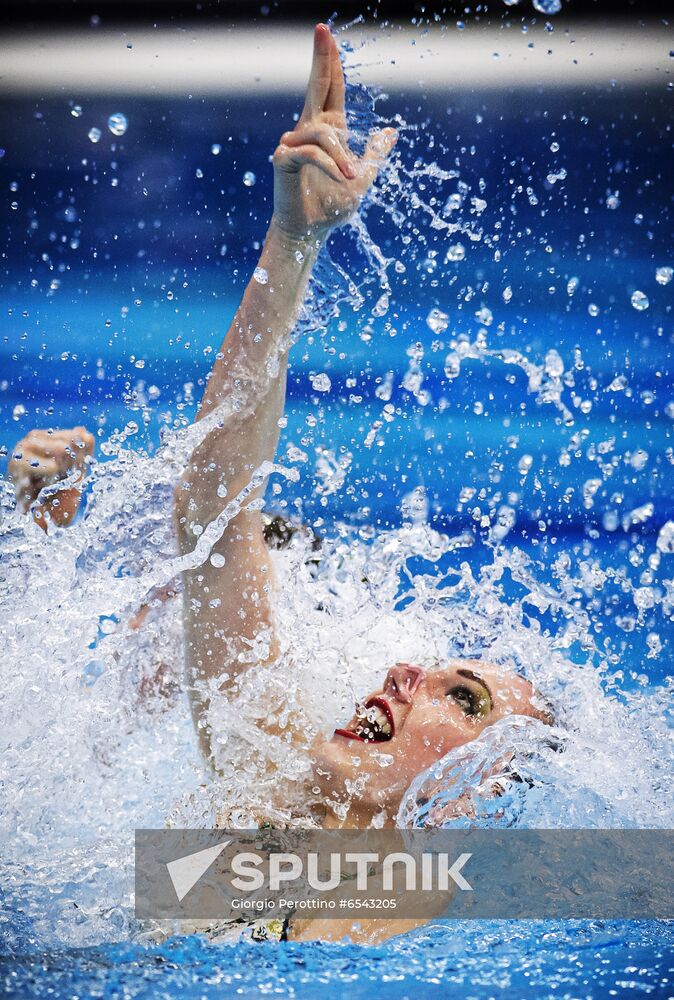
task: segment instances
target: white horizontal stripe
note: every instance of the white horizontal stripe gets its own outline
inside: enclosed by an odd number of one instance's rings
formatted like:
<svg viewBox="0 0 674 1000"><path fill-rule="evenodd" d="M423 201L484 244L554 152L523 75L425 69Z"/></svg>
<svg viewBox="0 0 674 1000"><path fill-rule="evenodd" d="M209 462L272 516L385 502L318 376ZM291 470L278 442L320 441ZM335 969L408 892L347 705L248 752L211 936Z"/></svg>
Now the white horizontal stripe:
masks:
<svg viewBox="0 0 674 1000"><path fill-rule="evenodd" d="M75 96L94 93L194 95L261 92L302 92L308 74L312 44L311 29L234 26L229 28L199 26L187 29L135 30L91 29L86 31L6 35L0 57L0 84L5 92ZM665 27L640 27L635 21L634 28L599 28L595 25L562 26L560 22L550 34L539 24L525 35L518 26L491 30L470 24L461 32L453 25L424 32L413 28L353 29L346 36L358 46L365 39L364 47L349 56L352 78L393 90L436 89L458 90L542 85L555 86L610 85L610 80L642 87L672 80L671 37Z"/></svg>

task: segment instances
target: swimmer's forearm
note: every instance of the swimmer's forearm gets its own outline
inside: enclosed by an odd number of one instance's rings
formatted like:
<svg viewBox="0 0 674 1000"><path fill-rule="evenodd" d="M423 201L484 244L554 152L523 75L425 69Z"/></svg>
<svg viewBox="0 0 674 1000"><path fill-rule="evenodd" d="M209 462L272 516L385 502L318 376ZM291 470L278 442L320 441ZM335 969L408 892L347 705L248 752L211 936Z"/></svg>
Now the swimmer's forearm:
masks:
<svg viewBox="0 0 674 1000"><path fill-rule="evenodd" d="M318 252L318 245L288 239L272 219L254 277L250 281L209 376L197 419L201 419L222 403L236 400L236 412L223 418L194 453L184 476L179 498L187 503L192 513L183 528L192 520L203 525L211 521L249 481L252 473L265 461L273 460L280 434L279 422L284 411L288 353L292 334Z"/></svg>
<svg viewBox="0 0 674 1000"><path fill-rule="evenodd" d="M234 386L234 380L243 378L252 382L263 383L267 363L286 357L292 331L305 295L307 284L318 253L318 245L287 238L272 218L257 268L247 287L240 305L224 340L209 379L197 420L203 417L226 398Z"/></svg>

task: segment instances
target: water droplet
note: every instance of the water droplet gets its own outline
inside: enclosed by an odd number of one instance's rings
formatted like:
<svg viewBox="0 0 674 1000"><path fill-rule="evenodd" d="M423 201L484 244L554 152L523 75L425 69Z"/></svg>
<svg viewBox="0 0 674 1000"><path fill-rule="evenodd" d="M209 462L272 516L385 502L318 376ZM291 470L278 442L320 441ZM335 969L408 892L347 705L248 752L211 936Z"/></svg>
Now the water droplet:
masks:
<svg viewBox="0 0 674 1000"><path fill-rule="evenodd" d="M137 434L139 430L139 426L137 422L133 420L129 420L125 425L123 433L128 437Z"/></svg>
<svg viewBox="0 0 674 1000"><path fill-rule="evenodd" d="M410 520L414 523L419 524L427 520L429 508L429 502L424 486L421 485L416 487L409 493L403 496L400 505L402 517L406 520Z"/></svg>
<svg viewBox="0 0 674 1000"><path fill-rule="evenodd" d="M388 312L389 304L389 295L386 291L379 298L372 310L372 316L377 317L382 317Z"/></svg>
<svg viewBox="0 0 674 1000"><path fill-rule="evenodd" d="M98 143L101 137L102 133L100 129L96 127L92 127L88 133L88 137L92 143Z"/></svg>
<svg viewBox="0 0 674 1000"><path fill-rule="evenodd" d="M449 318L447 314L438 309L431 309L426 319L427 326L436 334L440 334L446 330L449 322Z"/></svg>
<svg viewBox="0 0 674 1000"><path fill-rule="evenodd" d="M457 262L463 260L465 257L465 247L460 242L449 247L446 254L446 261L450 261Z"/></svg>
<svg viewBox="0 0 674 1000"><path fill-rule="evenodd" d="M218 553L212 553L210 557L210 562L213 567L218 568L222 568L225 564L225 558L222 554Z"/></svg>
<svg viewBox="0 0 674 1000"><path fill-rule="evenodd" d="M669 284L674 274L674 269L669 266L661 266L656 269L655 277L657 282L662 286Z"/></svg>
<svg viewBox="0 0 674 1000"><path fill-rule="evenodd" d="M202 179L204 175L203 174L203 170L202 172L201 168L197 168L195 172L196 178L198 179Z"/></svg>
<svg viewBox="0 0 674 1000"><path fill-rule="evenodd" d="M444 207L443 214L449 214L461 208L462 204L462 195L455 191L454 193L450 194Z"/></svg>
<svg viewBox="0 0 674 1000"><path fill-rule="evenodd" d="M292 462L305 463L308 461L308 455L297 446L290 444L287 448L287 459Z"/></svg>
<svg viewBox="0 0 674 1000"><path fill-rule="evenodd" d="M617 191L608 195L605 202L607 208L611 210L616 210L620 205L620 199Z"/></svg>
<svg viewBox="0 0 674 1000"><path fill-rule="evenodd" d="M483 306L475 312L475 318L481 323L486 326L492 325L493 319L493 315L491 310L487 306Z"/></svg>
<svg viewBox="0 0 674 1000"><path fill-rule="evenodd" d="M222 146L218 143L215 143L211 145L211 151L212 155L216 156L220 154Z"/></svg>
<svg viewBox="0 0 674 1000"><path fill-rule="evenodd" d="M378 751L374 751L372 755L380 767L383 768L389 767L392 763L393 765L395 759L393 755L383 753Z"/></svg>
<svg viewBox="0 0 674 1000"><path fill-rule="evenodd" d="M659 532L656 545L659 551L666 554L674 554L674 521L667 521L662 527Z"/></svg>
<svg viewBox="0 0 674 1000"><path fill-rule="evenodd" d="M562 359L558 352L554 349L550 349L545 356L545 370L547 375L554 378L558 378L562 376L564 372L564 364Z"/></svg>
<svg viewBox="0 0 674 1000"><path fill-rule="evenodd" d="M22 404L18 404L13 407L12 416L15 421L21 420L19 419L26 414L26 407Z"/></svg>
<svg viewBox="0 0 674 1000"><path fill-rule="evenodd" d="M71 109L71 115L76 118L79 118L82 114L82 107L79 105L74 105Z"/></svg>
<svg viewBox="0 0 674 1000"><path fill-rule="evenodd" d="M650 303L648 298L645 293L637 289L631 296L631 303L634 309L638 311L644 311L648 309Z"/></svg>
<svg viewBox="0 0 674 1000"><path fill-rule="evenodd" d="M618 514L614 511L607 511L603 514L602 521L603 526L606 531L613 532L619 527L619 519Z"/></svg>
<svg viewBox="0 0 674 1000"><path fill-rule="evenodd" d="M393 384L393 372L389 370L386 374L382 382L375 390L375 395L380 399L386 402L391 399Z"/></svg>
<svg viewBox="0 0 674 1000"><path fill-rule="evenodd" d="M598 478L592 478L585 481L582 488L584 505L586 509L591 509L594 504L594 499L595 495L602 485L602 480Z"/></svg>
<svg viewBox="0 0 674 1000"><path fill-rule="evenodd" d="M318 375L311 376L310 380L314 391L321 392L328 392L331 388L331 381L327 374L323 373L316 374Z"/></svg>
<svg viewBox="0 0 674 1000"><path fill-rule="evenodd" d="M623 528L627 531L631 526L642 524L649 520L654 515L654 503L648 502L625 514L622 520Z"/></svg>
<svg viewBox="0 0 674 1000"><path fill-rule="evenodd" d="M124 114L118 112L110 115L108 119L108 128L113 135L118 136L124 135L128 127L128 121Z"/></svg>
<svg viewBox="0 0 674 1000"><path fill-rule="evenodd" d="M539 12L549 16L559 13L562 7L561 0L533 0L533 8Z"/></svg>
<svg viewBox="0 0 674 1000"><path fill-rule="evenodd" d="M600 310L598 306L591 302L588 306L588 312L590 316L595 317L599 315Z"/></svg>
<svg viewBox="0 0 674 1000"><path fill-rule="evenodd" d="M572 297L579 285L579 277L573 276L568 281L566 290L568 295Z"/></svg>
<svg viewBox="0 0 674 1000"><path fill-rule="evenodd" d="M502 505L499 509L497 513L496 519L490 530L490 537L492 541L498 542L503 540L516 523L516 511L507 505Z"/></svg>
<svg viewBox="0 0 674 1000"><path fill-rule="evenodd" d="M260 267L256 267L254 271L253 276L256 282L265 286L268 282L268 273L265 268Z"/></svg>
<svg viewBox="0 0 674 1000"><path fill-rule="evenodd" d="M530 454L525 454L519 459L518 466L518 470L521 476L527 475L531 468L533 463L533 458Z"/></svg>
<svg viewBox="0 0 674 1000"><path fill-rule="evenodd" d="M246 171L243 176L243 184L248 187L252 187L256 182L256 175L251 171Z"/></svg>
<svg viewBox="0 0 674 1000"><path fill-rule="evenodd" d="M559 143L555 141L553 141L550 146L550 150L554 153L556 153L559 151L560 147Z"/></svg>
<svg viewBox="0 0 674 1000"><path fill-rule="evenodd" d="M447 378L452 380L458 377L460 373L461 361L459 355L453 352L454 353L449 354L445 360L444 371Z"/></svg>
<svg viewBox="0 0 674 1000"><path fill-rule="evenodd" d="M638 447L629 457L629 463L636 471L642 471L648 463L649 457L648 452Z"/></svg>
<svg viewBox="0 0 674 1000"><path fill-rule="evenodd" d="M511 286L506 286L503 290L502 295L503 300L506 304L510 302L513 294Z"/></svg>
<svg viewBox="0 0 674 1000"><path fill-rule="evenodd" d="M567 175L566 169L562 167L556 172L551 172L547 175L546 179L549 184L552 185L556 184L557 181L566 179Z"/></svg>

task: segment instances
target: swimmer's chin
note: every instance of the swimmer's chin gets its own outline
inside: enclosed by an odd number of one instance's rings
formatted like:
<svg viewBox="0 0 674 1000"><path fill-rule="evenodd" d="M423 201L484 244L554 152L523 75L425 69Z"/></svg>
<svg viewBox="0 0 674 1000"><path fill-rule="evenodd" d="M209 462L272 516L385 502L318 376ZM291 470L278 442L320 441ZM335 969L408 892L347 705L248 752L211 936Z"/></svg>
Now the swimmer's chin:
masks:
<svg viewBox="0 0 674 1000"><path fill-rule="evenodd" d="M312 756L317 765L328 765L330 761L347 762L353 768L358 768L359 763L374 760L384 748L382 744L365 740L344 728L335 730L330 737L322 737L315 742ZM389 741L388 748L393 741Z"/></svg>

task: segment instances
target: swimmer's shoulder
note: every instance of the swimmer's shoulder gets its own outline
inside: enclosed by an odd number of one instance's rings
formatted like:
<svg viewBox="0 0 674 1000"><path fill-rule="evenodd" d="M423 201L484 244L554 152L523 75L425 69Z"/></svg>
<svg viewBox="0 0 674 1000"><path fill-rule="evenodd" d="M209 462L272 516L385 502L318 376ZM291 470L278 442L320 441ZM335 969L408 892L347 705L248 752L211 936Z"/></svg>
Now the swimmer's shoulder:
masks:
<svg viewBox="0 0 674 1000"><path fill-rule="evenodd" d="M394 937L408 933L428 923L425 919L360 918L356 919L324 918L293 918L288 921L285 940L298 942L316 940L338 942L346 939L355 944L368 945L375 945Z"/></svg>

